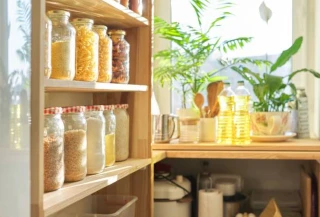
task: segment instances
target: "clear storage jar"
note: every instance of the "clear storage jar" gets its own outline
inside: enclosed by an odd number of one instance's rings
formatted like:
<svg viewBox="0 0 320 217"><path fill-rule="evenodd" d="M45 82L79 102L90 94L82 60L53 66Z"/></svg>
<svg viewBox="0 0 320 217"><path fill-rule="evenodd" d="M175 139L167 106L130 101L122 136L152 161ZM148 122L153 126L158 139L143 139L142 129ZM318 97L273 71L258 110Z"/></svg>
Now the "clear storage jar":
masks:
<svg viewBox="0 0 320 217"><path fill-rule="evenodd" d="M93 31L92 28L94 22L92 19L82 18L73 19L72 24L76 29L76 74L74 80L83 81L97 81L98 77L99 45L99 38L98 34Z"/></svg>
<svg viewBox="0 0 320 217"><path fill-rule="evenodd" d="M124 35L125 37L126 32L122 30L111 30L110 29L109 34L112 40L113 46L112 53L113 51L112 58L112 73L113 71L112 79L112 83L122 83L127 84L129 81L129 57L130 47L129 43L125 40Z"/></svg>
<svg viewBox="0 0 320 217"><path fill-rule="evenodd" d="M44 159L44 192L47 192L57 190L63 186L64 180L64 125L61 118L62 108L60 107L53 107L44 109L44 135L43 139Z"/></svg>
<svg viewBox="0 0 320 217"><path fill-rule="evenodd" d="M112 76L112 41L107 34L107 27L103 25L95 25L94 24L93 29L99 36L99 61L98 72L99 70L98 82L102 82L107 83L111 82Z"/></svg>
<svg viewBox="0 0 320 217"><path fill-rule="evenodd" d="M98 105L93 105L91 106L86 106L86 110L85 114L87 123L87 174L96 174L102 172L105 166L105 119L103 115L104 106Z"/></svg>
<svg viewBox="0 0 320 217"><path fill-rule="evenodd" d="M85 107L83 106L72 106L63 108L62 120L63 120L65 128L64 139L64 149L65 177L65 181L68 182L79 181L86 177L87 171L87 124L85 116L84 117Z"/></svg>
<svg viewBox="0 0 320 217"><path fill-rule="evenodd" d="M45 17L45 36L44 45L45 49L44 56L44 66L45 64L44 74L46 78L50 78L52 69L51 62L51 49L52 35L51 37L52 31L52 23L50 19L46 16Z"/></svg>
<svg viewBox="0 0 320 217"><path fill-rule="evenodd" d="M105 140L105 150L106 154L105 165L108 166L112 166L115 162L116 158L115 154L115 143L116 123L116 118L113 112L114 108L114 106L112 105L105 105L103 113L106 121Z"/></svg>
<svg viewBox="0 0 320 217"><path fill-rule="evenodd" d="M52 22L52 32L51 55L51 60L52 70L50 78L56 79L67 80L73 80L75 75L75 30L73 26L69 22L70 13L65 11L59 10L52 10L47 12L48 16Z"/></svg>
<svg viewBox="0 0 320 217"><path fill-rule="evenodd" d="M126 104L117 104L119 105L115 105L115 108L114 113L116 117L116 137L115 141L116 149L116 161L122 161L126 160L129 156L129 116L127 111L128 105Z"/></svg>

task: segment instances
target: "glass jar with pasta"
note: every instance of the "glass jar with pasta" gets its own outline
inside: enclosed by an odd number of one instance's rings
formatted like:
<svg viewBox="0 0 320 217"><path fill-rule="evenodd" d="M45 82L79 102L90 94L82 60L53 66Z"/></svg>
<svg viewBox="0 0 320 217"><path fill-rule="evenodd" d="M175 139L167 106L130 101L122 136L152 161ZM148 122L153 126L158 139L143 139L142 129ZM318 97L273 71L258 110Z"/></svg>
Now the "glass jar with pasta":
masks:
<svg viewBox="0 0 320 217"><path fill-rule="evenodd" d="M122 30L112 30L108 31L113 43L113 48L112 53L113 51L112 62L112 69L113 73L112 78L112 83L120 83L127 84L129 81L129 58L130 46L128 42L124 39L126 32Z"/></svg>
<svg viewBox="0 0 320 217"><path fill-rule="evenodd" d="M48 12L48 16L52 23L52 33L51 56L51 61L52 69L51 73L50 78L56 79L67 80L73 80L75 75L75 30L73 26L69 22L70 13L66 11L58 10L52 10Z"/></svg>
<svg viewBox="0 0 320 217"><path fill-rule="evenodd" d="M82 18L77 18L72 21L73 26L76 28L76 74L74 80L83 81L97 81L98 77L98 72L99 50L99 38L98 34L93 31L92 28L94 22L92 19Z"/></svg>
<svg viewBox="0 0 320 217"><path fill-rule="evenodd" d="M94 24L93 29L99 36L99 63L98 72L99 70L98 82L102 82L107 83L111 82L112 76L112 41L107 34L107 27L103 25L95 25Z"/></svg>

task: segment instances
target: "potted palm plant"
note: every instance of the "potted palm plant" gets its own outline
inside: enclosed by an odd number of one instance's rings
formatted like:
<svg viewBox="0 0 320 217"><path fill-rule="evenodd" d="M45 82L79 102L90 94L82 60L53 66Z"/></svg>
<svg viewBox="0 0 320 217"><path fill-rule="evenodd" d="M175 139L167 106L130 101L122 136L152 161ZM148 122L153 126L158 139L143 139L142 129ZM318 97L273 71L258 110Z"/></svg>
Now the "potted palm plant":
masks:
<svg viewBox="0 0 320 217"><path fill-rule="evenodd" d="M253 108L254 112L252 114L251 123L253 135L283 135L288 128L289 113L288 110L288 103L296 100L296 87L292 80L293 77L299 73L304 72L311 73L315 78L320 78L320 74L312 69L303 68L292 72L285 76L279 76L274 73L276 70L286 64L291 58L295 54L299 51L303 41L303 37L298 37L288 49L283 51L274 63L267 66L267 72L262 74L251 71L248 65L244 64L233 66L231 68L242 76L247 81L252 85L254 94L257 98L257 101L253 103Z"/></svg>

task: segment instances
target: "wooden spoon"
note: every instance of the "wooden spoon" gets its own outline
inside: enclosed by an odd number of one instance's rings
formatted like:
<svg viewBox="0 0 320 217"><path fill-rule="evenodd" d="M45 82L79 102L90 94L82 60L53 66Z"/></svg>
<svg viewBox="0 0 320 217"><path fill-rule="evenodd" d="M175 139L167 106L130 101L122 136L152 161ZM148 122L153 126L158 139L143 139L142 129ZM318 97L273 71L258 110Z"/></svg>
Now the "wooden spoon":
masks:
<svg viewBox="0 0 320 217"><path fill-rule="evenodd" d="M202 94L200 93L196 93L194 97L194 102L198 108L199 109L201 118L203 118L204 117L202 107L204 103L204 98Z"/></svg>
<svg viewBox="0 0 320 217"><path fill-rule="evenodd" d="M205 116L204 114L205 118L209 118L209 114L210 112L209 106L205 106L204 109Z"/></svg>
<svg viewBox="0 0 320 217"><path fill-rule="evenodd" d="M208 104L210 111L209 117L214 117L214 116L216 109L218 101L218 96L222 90L223 88L223 82L221 81L217 81L219 82L213 82L209 84L208 83L207 90Z"/></svg>

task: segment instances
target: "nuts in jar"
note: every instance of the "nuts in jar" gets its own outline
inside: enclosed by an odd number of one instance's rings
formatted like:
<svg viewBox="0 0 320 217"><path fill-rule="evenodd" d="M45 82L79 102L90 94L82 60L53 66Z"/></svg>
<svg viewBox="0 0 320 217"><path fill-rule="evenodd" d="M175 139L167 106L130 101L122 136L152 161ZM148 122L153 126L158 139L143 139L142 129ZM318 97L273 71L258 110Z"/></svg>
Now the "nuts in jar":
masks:
<svg viewBox="0 0 320 217"><path fill-rule="evenodd" d="M113 71L112 79L112 83L122 83L127 84L129 81L129 56L130 46L128 42L124 39L126 32L122 30L113 30L109 31L109 33L113 43L112 55L112 73Z"/></svg>

